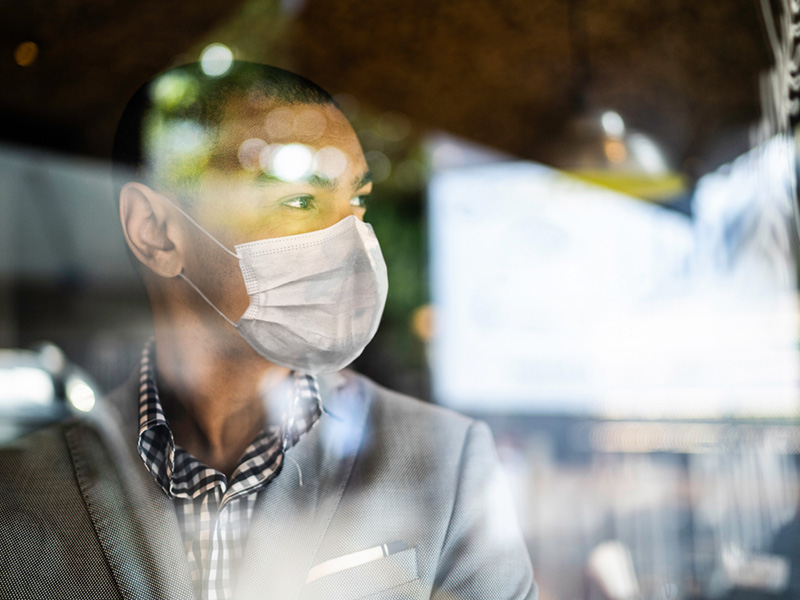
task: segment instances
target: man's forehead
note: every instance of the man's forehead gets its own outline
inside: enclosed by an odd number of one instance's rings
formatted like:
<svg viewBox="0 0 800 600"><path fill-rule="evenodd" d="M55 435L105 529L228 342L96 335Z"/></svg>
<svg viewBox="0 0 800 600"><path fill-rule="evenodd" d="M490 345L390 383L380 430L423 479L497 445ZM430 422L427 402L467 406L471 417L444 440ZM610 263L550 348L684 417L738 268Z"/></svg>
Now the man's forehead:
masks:
<svg viewBox="0 0 800 600"><path fill-rule="evenodd" d="M323 162L332 163L341 162L343 156L348 162L364 163L363 153L354 131L342 113L333 104L296 104L292 105L270 102L253 103L244 98L227 105L217 133L217 147L211 167L229 170L262 170L268 173L272 170L274 159L303 161L309 153Z"/></svg>
<svg viewBox="0 0 800 600"><path fill-rule="evenodd" d="M220 125L221 137L253 136L258 135L270 143L281 143L300 142L313 145L321 138L339 138L347 140L355 136L351 126L339 109L334 104L289 104L272 101L253 102L245 96L232 99L225 104Z"/></svg>

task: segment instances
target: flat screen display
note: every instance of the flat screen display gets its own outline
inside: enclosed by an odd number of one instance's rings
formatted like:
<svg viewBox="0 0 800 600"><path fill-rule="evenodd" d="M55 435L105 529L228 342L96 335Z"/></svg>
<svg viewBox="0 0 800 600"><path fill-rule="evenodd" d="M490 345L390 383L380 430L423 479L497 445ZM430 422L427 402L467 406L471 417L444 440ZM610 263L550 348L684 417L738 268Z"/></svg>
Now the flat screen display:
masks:
<svg viewBox="0 0 800 600"><path fill-rule="evenodd" d="M431 353L435 400L465 411L542 414L567 414L619 418L706 418L788 416L797 414L798 380L796 296L787 274L794 269L774 262L790 259L765 255L744 242L734 263L713 257L732 241L718 232L728 225L723 215L716 225L579 180L554 169L531 163L506 163L444 171L434 176L429 187L431 278L436 333ZM710 195L725 194L719 180Z"/></svg>

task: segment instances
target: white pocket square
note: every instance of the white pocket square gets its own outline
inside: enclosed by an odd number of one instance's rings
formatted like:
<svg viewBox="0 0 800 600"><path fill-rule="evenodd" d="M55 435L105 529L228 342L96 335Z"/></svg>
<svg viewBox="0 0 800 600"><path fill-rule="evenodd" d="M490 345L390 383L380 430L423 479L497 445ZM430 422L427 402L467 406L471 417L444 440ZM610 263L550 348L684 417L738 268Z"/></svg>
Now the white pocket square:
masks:
<svg viewBox="0 0 800 600"><path fill-rule="evenodd" d="M311 568L305 583L309 583L322 577L384 558L409 548L403 541L395 541L341 556L325 561Z"/></svg>

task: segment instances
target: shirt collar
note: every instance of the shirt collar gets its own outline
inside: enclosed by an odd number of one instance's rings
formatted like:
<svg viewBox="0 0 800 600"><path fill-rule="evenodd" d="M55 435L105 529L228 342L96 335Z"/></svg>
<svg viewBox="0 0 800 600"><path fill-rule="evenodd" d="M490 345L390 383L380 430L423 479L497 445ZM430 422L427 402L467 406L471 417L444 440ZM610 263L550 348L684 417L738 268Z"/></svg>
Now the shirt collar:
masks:
<svg viewBox="0 0 800 600"><path fill-rule="evenodd" d="M279 423L266 426L244 453L237 472L246 466L251 481L255 486L264 484L278 473L283 460L283 453L296 444L318 421L322 411L322 403L316 377L292 371L289 379L294 389L282 411ZM139 392L139 453L148 469L162 488L170 495L176 494L194 496L203 491L187 485L186 480L176 475L176 448L172 432L163 410L156 381L154 340L150 340L143 350L140 365ZM263 473L253 471L253 464L264 465ZM229 488L237 483L235 470ZM278 435L281 443L270 443ZM259 455L270 454L258 461ZM178 447L179 452L186 453ZM225 478L220 474L218 479Z"/></svg>

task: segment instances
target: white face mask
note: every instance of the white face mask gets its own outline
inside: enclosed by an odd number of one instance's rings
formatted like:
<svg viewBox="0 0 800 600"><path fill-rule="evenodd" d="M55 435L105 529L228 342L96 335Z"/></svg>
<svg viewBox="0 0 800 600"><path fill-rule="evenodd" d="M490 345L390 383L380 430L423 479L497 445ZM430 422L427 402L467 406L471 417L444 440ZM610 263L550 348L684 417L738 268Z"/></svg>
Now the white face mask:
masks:
<svg viewBox="0 0 800 600"><path fill-rule="evenodd" d="M239 244L233 253L168 198L164 198L228 253L238 258L250 301L249 307L236 324L227 317L181 272L181 277L207 301L262 356L275 364L309 374L338 371L357 358L375 335L384 309L388 288L386 265L372 227L351 215L328 228L308 233Z"/></svg>

